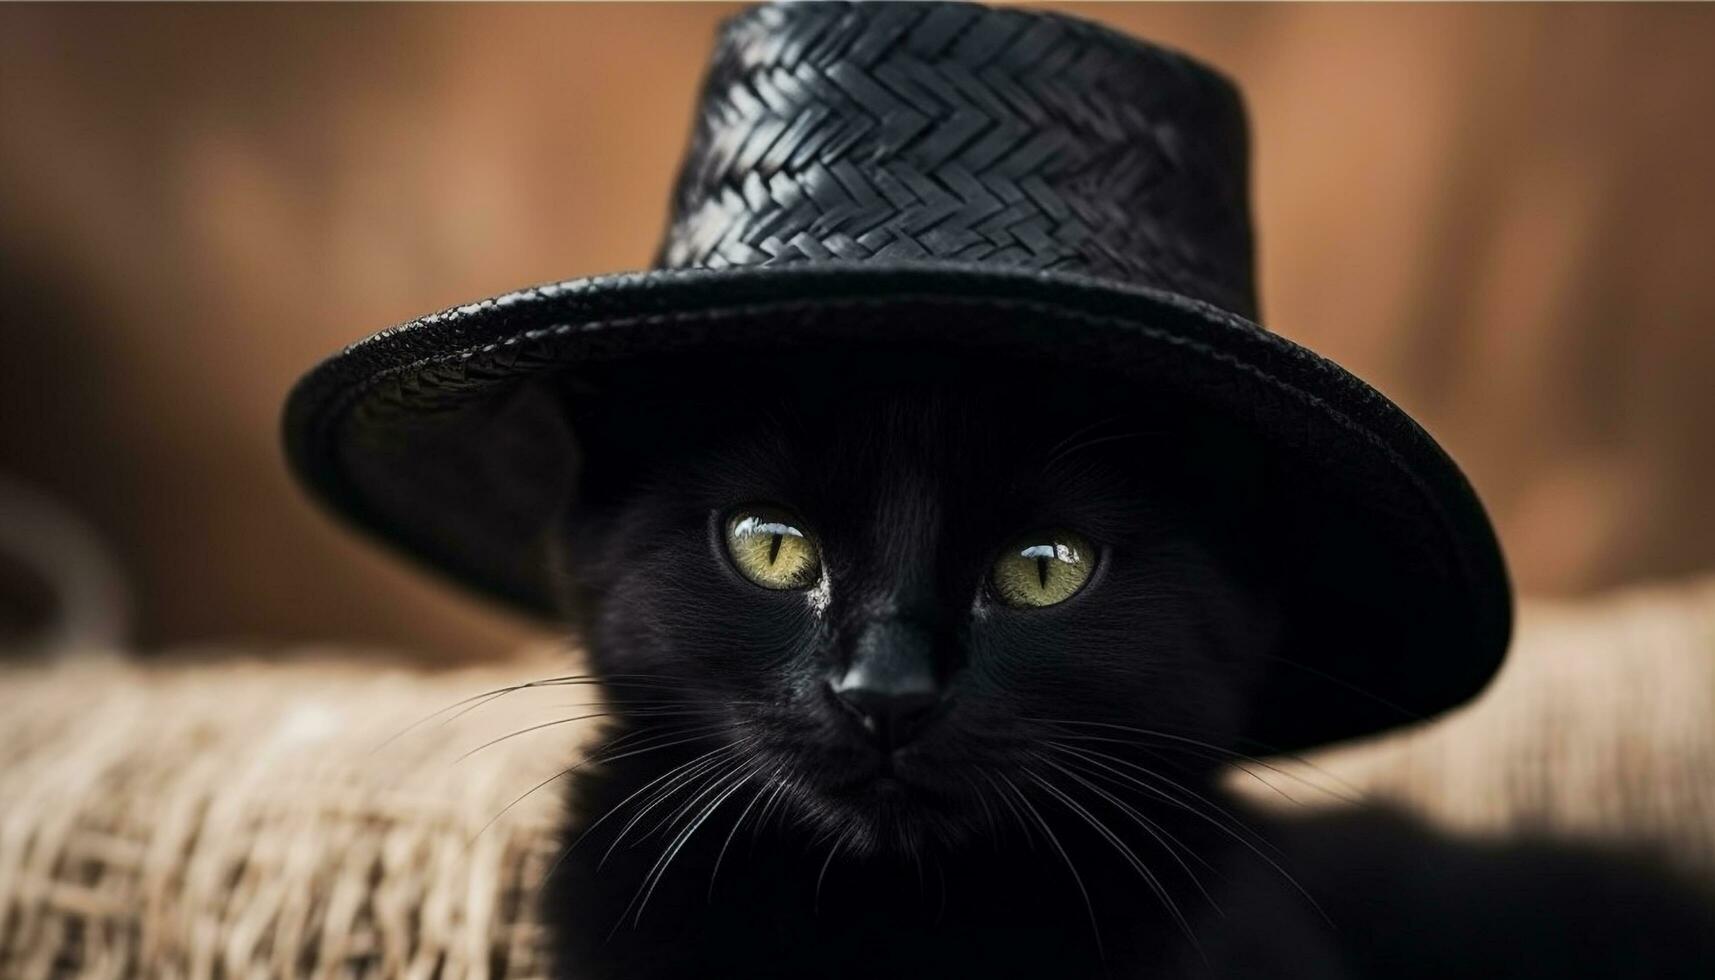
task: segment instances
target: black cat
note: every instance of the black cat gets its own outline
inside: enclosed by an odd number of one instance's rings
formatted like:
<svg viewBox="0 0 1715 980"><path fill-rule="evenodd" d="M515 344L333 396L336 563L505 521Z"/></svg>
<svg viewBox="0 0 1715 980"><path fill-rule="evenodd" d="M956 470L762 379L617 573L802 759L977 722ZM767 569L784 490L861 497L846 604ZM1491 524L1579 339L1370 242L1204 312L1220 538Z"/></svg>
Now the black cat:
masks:
<svg viewBox="0 0 1715 980"><path fill-rule="evenodd" d="M1257 683L1275 640L1291 561L1270 503L1270 461L1238 431L1051 367L939 360L903 351L840 360L760 358L715 371L688 364L615 381L599 400L568 395L587 468L562 532L567 597L614 715L609 738L576 773L565 853L551 874L544 909L563 977L1195 977L1692 976L1715 964L1715 931L1698 895L1646 869L1549 847L1487 848L1443 839L1386 813L1269 822L1222 795L1216 776L1241 753L1246 714L1270 694Z"/></svg>

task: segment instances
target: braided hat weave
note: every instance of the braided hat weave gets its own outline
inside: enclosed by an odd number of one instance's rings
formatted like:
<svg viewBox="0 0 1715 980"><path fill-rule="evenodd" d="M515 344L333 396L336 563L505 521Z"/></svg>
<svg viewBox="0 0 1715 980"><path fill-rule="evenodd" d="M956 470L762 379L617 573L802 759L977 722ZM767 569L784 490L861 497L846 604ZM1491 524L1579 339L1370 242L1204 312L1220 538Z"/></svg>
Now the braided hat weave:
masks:
<svg viewBox="0 0 1715 980"><path fill-rule="evenodd" d="M1238 95L1224 79L1174 53L1068 18L955 4L762 8L727 25L704 88L691 146L673 197L674 212L659 263L668 268L712 268L804 262L942 259L1096 275L1169 290L1254 317L1244 118Z"/></svg>
<svg viewBox="0 0 1715 980"><path fill-rule="evenodd" d="M1251 738L1284 749L1377 730L1431 715L1473 696L1499 666L1510 632L1510 594L1497 544L1479 502L1449 457L1397 406L1331 362L1257 326L1243 102L1228 80L1188 58L1067 16L960 4L801 4L752 7L721 29L654 270L562 282L455 308L386 330L332 357L302 379L286 406L286 452L303 481L341 516L466 584L532 612L552 611L547 542L578 463L559 408L534 381L592 379L692 356L701 363L762 353L912 346L1077 367L1226 416L1255 432L1287 473L1277 504L1299 535L1288 649L1266 680L1270 694Z"/></svg>

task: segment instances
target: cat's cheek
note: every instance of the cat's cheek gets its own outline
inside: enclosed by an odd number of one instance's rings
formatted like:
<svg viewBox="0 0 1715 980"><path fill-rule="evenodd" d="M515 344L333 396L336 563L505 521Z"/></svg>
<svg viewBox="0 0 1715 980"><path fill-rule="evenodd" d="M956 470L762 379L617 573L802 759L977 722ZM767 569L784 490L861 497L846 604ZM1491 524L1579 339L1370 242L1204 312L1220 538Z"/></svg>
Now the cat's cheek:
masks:
<svg viewBox="0 0 1715 980"><path fill-rule="evenodd" d="M804 593L804 597L807 607L813 616L820 621L826 621L832 598L832 588L828 577L825 573L817 584Z"/></svg>

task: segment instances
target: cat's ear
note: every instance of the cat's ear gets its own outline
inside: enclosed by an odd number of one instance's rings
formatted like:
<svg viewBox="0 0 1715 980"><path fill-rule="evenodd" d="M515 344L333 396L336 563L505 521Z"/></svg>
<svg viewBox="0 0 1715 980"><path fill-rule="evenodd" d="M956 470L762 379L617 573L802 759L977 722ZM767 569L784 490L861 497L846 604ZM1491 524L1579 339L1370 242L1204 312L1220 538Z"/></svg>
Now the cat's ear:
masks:
<svg viewBox="0 0 1715 980"><path fill-rule="evenodd" d="M1197 493L1227 512L1248 518L1265 508L1271 483L1270 462L1263 443L1239 423L1206 414L1194 414L1181 432L1183 458L1188 472L1196 474Z"/></svg>
<svg viewBox="0 0 1715 980"><path fill-rule="evenodd" d="M1240 424L1222 418L1200 415L1190 418L1179 432L1179 462L1188 479L1179 490L1248 578L1269 579L1279 570L1273 566L1279 545L1283 507L1277 493L1276 465L1262 442Z"/></svg>
<svg viewBox="0 0 1715 980"><path fill-rule="evenodd" d="M565 506L568 514L584 516L613 505L623 494L623 488L635 482L648 469L649 452L635 435L640 415L649 410L639 400L626 398L618 379L569 376L561 379L551 392L557 400L566 440L565 447L573 455L573 476Z"/></svg>
<svg viewBox="0 0 1715 980"><path fill-rule="evenodd" d="M646 368L604 370L600 375L568 376L559 381L555 390L565 424L574 442L578 459L575 508L599 509L622 504L652 478L669 472L716 441L754 400L728 369L719 370L706 363L674 361L651 364Z"/></svg>
<svg viewBox="0 0 1715 980"><path fill-rule="evenodd" d="M1263 443L1243 426L1224 419L1200 417L1187 428L1184 448L1186 469L1197 474L1186 500L1194 507L1239 588L1244 590L1247 614L1254 630L1252 650L1276 650L1284 641L1288 584L1293 574L1294 516L1299 508L1280 494L1285 482L1279 478L1279 464Z"/></svg>

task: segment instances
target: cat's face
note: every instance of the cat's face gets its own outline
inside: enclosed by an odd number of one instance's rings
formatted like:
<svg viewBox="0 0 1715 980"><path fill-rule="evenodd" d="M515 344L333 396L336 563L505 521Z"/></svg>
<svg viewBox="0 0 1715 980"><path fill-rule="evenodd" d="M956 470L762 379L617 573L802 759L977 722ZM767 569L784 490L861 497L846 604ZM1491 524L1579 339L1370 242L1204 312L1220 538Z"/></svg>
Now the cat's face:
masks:
<svg viewBox="0 0 1715 980"><path fill-rule="evenodd" d="M1169 775L1204 768L1242 723L1245 687L1269 621L1253 575L1238 572L1246 530L1222 511L1247 495L1221 485L1233 472L1194 472L1209 460L1189 436L1147 431L1133 416L1024 378L973 385L856 385L783 404L764 399L760 407L707 402L657 447L630 442L624 451L641 476L580 509L569 531L587 547L571 561L591 609L588 633L597 672L671 680L676 697L694 697L754 776L783 786L779 805L859 848L907 847L983 833L1034 782L1058 785L1143 757ZM660 689L614 685L611 700L643 717Z"/></svg>

